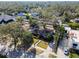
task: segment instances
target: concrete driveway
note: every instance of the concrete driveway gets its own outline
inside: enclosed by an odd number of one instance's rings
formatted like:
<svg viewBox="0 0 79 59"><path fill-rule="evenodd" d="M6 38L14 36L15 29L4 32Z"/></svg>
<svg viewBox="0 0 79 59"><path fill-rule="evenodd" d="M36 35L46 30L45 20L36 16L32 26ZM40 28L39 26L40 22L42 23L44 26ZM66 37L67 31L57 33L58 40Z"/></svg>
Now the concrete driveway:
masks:
<svg viewBox="0 0 79 59"><path fill-rule="evenodd" d="M60 48L58 48L57 54L57 58L67 58L69 57L64 54L64 50L63 50Z"/></svg>
<svg viewBox="0 0 79 59"><path fill-rule="evenodd" d="M68 46L69 41L68 43L69 40L65 38L59 43L59 46L57 52L57 57L60 58L67 58L69 57L65 55L64 52L65 49L69 47Z"/></svg>

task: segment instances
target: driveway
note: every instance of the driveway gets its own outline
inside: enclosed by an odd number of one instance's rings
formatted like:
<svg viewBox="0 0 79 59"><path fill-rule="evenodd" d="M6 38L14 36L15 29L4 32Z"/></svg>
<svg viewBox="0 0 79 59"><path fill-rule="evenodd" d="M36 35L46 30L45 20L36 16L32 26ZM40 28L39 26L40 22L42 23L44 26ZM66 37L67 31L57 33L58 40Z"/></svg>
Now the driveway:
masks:
<svg viewBox="0 0 79 59"><path fill-rule="evenodd" d="M60 48L58 48L57 54L57 58L67 58L69 57L64 54L64 50L63 50Z"/></svg>
<svg viewBox="0 0 79 59"><path fill-rule="evenodd" d="M57 57L60 58L67 58L69 57L65 55L64 52L65 49L69 47L68 46L69 40L65 38L59 43L59 46L57 52Z"/></svg>

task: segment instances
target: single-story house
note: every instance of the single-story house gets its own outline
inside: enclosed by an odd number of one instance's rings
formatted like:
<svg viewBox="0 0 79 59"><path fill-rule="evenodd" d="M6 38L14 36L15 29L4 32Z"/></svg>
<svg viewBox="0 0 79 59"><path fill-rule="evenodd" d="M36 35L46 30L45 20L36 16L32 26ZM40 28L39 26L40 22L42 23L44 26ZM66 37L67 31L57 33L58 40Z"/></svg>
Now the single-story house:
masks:
<svg viewBox="0 0 79 59"><path fill-rule="evenodd" d="M36 18L37 17L39 16L39 13L33 12L34 13L30 13L32 17Z"/></svg>
<svg viewBox="0 0 79 59"><path fill-rule="evenodd" d="M22 12L21 12L16 15L18 16L24 16L26 14Z"/></svg>
<svg viewBox="0 0 79 59"><path fill-rule="evenodd" d="M79 50L79 30L70 30L68 34L69 34L69 44L70 48L73 48Z"/></svg>
<svg viewBox="0 0 79 59"><path fill-rule="evenodd" d="M15 21L15 17L14 16L6 15L1 15L0 18L0 24L5 23L6 23L10 22Z"/></svg>
<svg viewBox="0 0 79 59"><path fill-rule="evenodd" d="M22 17L24 19L26 19L25 13L21 12L17 14L17 16Z"/></svg>

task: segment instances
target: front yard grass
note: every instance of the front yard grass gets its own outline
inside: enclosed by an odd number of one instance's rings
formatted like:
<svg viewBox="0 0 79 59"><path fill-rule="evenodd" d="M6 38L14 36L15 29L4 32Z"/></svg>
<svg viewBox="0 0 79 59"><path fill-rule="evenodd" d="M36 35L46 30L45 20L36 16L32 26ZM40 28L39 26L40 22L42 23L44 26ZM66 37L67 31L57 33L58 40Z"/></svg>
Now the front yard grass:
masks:
<svg viewBox="0 0 79 59"><path fill-rule="evenodd" d="M34 37L33 38L33 44L35 44L40 40L38 38Z"/></svg>
<svg viewBox="0 0 79 59"><path fill-rule="evenodd" d="M48 47L48 42L42 41L40 42L39 42L37 46L45 49Z"/></svg>

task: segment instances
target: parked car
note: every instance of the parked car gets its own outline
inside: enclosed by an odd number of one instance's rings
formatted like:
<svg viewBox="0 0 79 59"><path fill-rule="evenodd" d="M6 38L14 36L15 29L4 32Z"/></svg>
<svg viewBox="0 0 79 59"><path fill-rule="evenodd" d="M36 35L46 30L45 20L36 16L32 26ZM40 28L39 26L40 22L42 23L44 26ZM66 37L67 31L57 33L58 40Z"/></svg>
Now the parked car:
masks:
<svg viewBox="0 0 79 59"><path fill-rule="evenodd" d="M67 49L65 49L64 52L65 55L68 55L69 54L69 50Z"/></svg>

